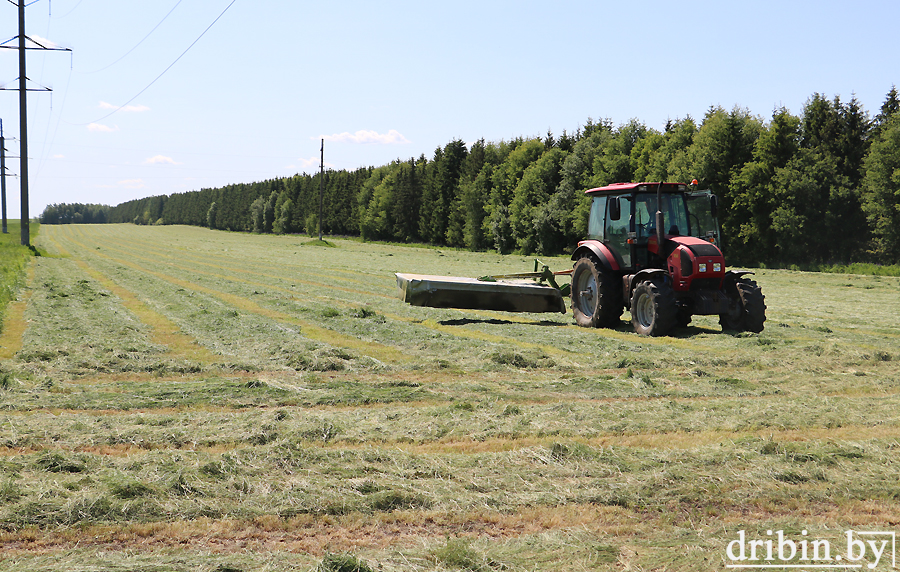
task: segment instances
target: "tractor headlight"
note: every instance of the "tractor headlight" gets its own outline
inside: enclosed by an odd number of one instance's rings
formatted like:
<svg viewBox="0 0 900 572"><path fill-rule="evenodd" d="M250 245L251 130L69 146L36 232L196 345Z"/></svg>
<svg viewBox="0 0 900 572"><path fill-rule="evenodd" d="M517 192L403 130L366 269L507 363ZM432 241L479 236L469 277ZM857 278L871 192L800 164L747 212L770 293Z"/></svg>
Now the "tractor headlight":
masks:
<svg viewBox="0 0 900 572"><path fill-rule="evenodd" d="M699 272L702 273L706 273L707 271L707 264L705 263L700 263L699 266Z"/></svg>
<svg viewBox="0 0 900 572"><path fill-rule="evenodd" d="M714 263L713 266L713 270L716 274L717 273L721 272L721 263Z"/></svg>

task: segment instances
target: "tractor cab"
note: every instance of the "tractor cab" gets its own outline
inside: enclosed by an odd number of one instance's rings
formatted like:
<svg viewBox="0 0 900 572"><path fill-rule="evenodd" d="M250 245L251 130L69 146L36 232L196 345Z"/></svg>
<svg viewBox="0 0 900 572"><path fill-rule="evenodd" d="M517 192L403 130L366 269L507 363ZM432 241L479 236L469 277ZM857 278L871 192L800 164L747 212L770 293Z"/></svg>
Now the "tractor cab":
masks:
<svg viewBox="0 0 900 572"><path fill-rule="evenodd" d="M689 240L679 240L679 237L694 237L719 246L719 229L717 219L717 198L709 191L690 191L687 185L679 184L628 183L611 185L587 191L592 197L587 239L600 241L608 247L621 270L635 272L648 268L666 268L666 261L674 247L672 243L696 243ZM662 212L663 238L661 249L657 225L657 212Z"/></svg>

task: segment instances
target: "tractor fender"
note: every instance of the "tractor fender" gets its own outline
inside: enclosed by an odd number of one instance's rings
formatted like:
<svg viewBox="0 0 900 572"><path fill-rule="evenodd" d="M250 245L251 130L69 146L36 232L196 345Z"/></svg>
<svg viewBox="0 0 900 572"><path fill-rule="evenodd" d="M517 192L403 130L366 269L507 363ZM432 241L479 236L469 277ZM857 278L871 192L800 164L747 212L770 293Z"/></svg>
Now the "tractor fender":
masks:
<svg viewBox="0 0 900 572"><path fill-rule="evenodd" d="M587 254L591 254L597 258L606 269L614 271L620 271L620 267L613 253L606 245L599 241L595 240L587 240L579 242L571 258L573 260L577 260Z"/></svg>
<svg viewBox="0 0 900 572"><path fill-rule="evenodd" d="M737 271L732 270L728 270L725 274L724 279L732 278L733 279L737 279L745 275L751 275L755 274L754 272L745 270Z"/></svg>
<svg viewBox="0 0 900 572"><path fill-rule="evenodd" d="M631 295L638 284L647 280L654 278L660 278L665 279L668 275L666 271L662 269L652 268L648 268L639 271L639 272L629 277L628 291L626 293L626 299L630 301Z"/></svg>

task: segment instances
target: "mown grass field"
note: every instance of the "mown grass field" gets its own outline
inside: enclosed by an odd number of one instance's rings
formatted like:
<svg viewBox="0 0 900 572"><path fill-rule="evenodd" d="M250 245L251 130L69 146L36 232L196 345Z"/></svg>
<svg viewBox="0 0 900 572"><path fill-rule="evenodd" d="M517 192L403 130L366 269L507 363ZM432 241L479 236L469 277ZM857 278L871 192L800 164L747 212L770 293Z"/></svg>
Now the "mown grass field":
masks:
<svg viewBox="0 0 900 572"><path fill-rule="evenodd" d="M397 300L394 271L474 276L531 270L531 258L333 240L335 248L308 245L303 237L255 236L184 227L88 226L43 226L36 242L49 256L34 258L19 315L9 312L0 345L0 570L340 570L350 555L372 570L724 570L726 546L740 529L757 538L777 529L838 541L847 529L900 529L900 278L761 270L755 275L766 295L768 322L762 335L722 333L715 319L702 317L670 338L641 339L625 321L615 330L577 329L570 314L525 315L410 307ZM561 270L572 264L562 257L544 261Z"/></svg>

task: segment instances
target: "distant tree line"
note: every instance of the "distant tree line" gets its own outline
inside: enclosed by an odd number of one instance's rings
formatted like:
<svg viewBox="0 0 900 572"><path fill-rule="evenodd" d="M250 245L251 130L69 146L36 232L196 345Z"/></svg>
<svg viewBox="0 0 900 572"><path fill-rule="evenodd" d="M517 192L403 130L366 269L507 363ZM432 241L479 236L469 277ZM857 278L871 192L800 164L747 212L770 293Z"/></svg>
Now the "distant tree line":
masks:
<svg viewBox="0 0 900 572"><path fill-rule="evenodd" d="M854 96L849 102L814 94L798 116L777 108L768 121L742 108L711 107L699 124L691 116L669 122L661 132L635 120L619 126L590 119L574 133L491 143L480 140L469 146L457 139L436 150L432 159L420 156L378 167L326 172L323 232L332 235L355 235L367 240L421 242L478 250L552 254L566 251L585 235L589 203L582 191L614 182L662 180L688 182L695 178L719 196L726 252L735 263L791 264L859 262L900 263L900 97L892 87L876 117L870 117ZM303 175L129 201L110 209L108 221L142 224L185 224L259 233L316 233L320 175Z"/></svg>
<svg viewBox="0 0 900 572"><path fill-rule="evenodd" d="M69 204L65 203L48 205L40 216L39 219L42 224L61 224L80 223L87 224L104 223L108 222L109 214L112 207L106 205L73 203Z"/></svg>

